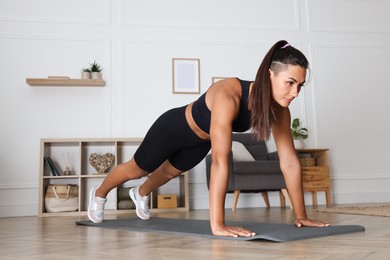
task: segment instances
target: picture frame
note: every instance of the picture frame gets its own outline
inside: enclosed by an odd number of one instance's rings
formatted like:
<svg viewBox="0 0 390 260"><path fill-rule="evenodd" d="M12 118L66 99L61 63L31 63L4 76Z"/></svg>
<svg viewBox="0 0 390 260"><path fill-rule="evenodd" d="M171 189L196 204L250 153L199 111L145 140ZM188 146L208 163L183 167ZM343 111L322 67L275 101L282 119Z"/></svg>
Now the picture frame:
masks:
<svg viewBox="0 0 390 260"><path fill-rule="evenodd" d="M172 58L172 77L173 81L172 90L173 94L200 94L200 59L192 58Z"/></svg>
<svg viewBox="0 0 390 260"><path fill-rule="evenodd" d="M211 82L213 84L221 80L227 79L229 77L212 77Z"/></svg>

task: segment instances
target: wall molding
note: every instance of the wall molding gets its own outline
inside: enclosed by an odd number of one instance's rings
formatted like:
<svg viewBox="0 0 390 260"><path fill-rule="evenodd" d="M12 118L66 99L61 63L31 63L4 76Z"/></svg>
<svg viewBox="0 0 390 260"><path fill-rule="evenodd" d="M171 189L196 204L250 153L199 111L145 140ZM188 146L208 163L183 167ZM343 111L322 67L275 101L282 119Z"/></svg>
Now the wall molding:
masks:
<svg viewBox="0 0 390 260"><path fill-rule="evenodd" d="M326 15L327 10L321 9L321 14L326 17L320 22L327 21L335 21L335 24L329 25L313 25L314 17L319 17L319 15L314 13L315 11L311 0L306 0L309 32L323 32L366 33L390 33L389 25L379 22L386 19L375 18L380 17L384 17L388 16L388 12L390 5L390 1L380 0L376 0L372 1L368 0L332 0L333 4L329 4L329 2L316 1L317 6L323 4L331 9L332 15ZM358 23L365 17L369 18L370 22L373 18L377 20L370 26L362 26L366 23ZM337 20L337 14L342 14L343 18L342 22ZM361 6L358 8L356 3L365 4L367 5L365 7ZM344 6L346 11L344 13L342 3L347 3L348 6ZM368 13L376 14L370 16L366 14ZM372 10L368 10L370 5ZM384 12L379 14L377 11ZM382 3L382 7L378 5ZM332 20L328 18L332 16ZM340 12L335 12L336 10Z"/></svg>
<svg viewBox="0 0 390 260"><path fill-rule="evenodd" d="M71 37L68 36L64 37L58 36L38 35L29 36L23 35L1 35L0 33L0 39L5 39L26 40L43 40L64 41L86 41L107 42L111 42L111 37L81 37L77 36Z"/></svg>
<svg viewBox="0 0 390 260"><path fill-rule="evenodd" d="M220 41L212 40L204 40L182 39L183 38L177 39L173 39L151 38L131 38L127 37L122 39L123 44L137 44L166 45L174 44L181 45L203 45L226 46L261 46L270 47L276 42L272 41L255 41L247 40L243 41L229 40Z"/></svg>
<svg viewBox="0 0 390 260"><path fill-rule="evenodd" d="M34 16L34 13L29 12L29 16L23 16L1 15L0 11L0 21L11 22L33 23L54 24L82 25L107 25L111 23L111 0L102 0L106 2L105 3L103 8L105 11L105 17L102 19L98 19L102 17L98 17L95 19L88 19L69 17L65 17L59 18L58 13L58 9L46 11L50 14L44 18L42 15ZM80 1L75 1L76 9ZM98 1L92 1L97 5ZM38 5L37 1L33 2ZM67 6L70 3L67 1ZM17 4L22 6L22 3ZM56 8L61 8L60 6Z"/></svg>
<svg viewBox="0 0 390 260"><path fill-rule="evenodd" d="M380 174L376 174L366 173L368 174L363 176L361 175L332 175L331 173L331 180L335 181L340 180L362 180L367 181L367 180L371 181L390 180L390 175L385 173Z"/></svg>
<svg viewBox="0 0 390 260"><path fill-rule="evenodd" d="M294 23L290 28L289 24L282 27L275 26L273 27L268 24L264 25L248 26L248 24L230 24L226 25L214 23L205 23L193 22L181 23L179 26L177 23L160 21L152 21L148 22L140 21L126 21L126 4L131 5L132 1L122 0L121 3L122 18L121 22L123 26L136 27L146 27L150 28L152 27L159 28L182 29L219 30L236 30L243 31L253 30L260 31L258 30L267 31L300 31L301 29L299 2L298 0L293 0ZM169 9L169 7L166 8Z"/></svg>
<svg viewBox="0 0 390 260"><path fill-rule="evenodd" d="M21 184L19 183L15 184L17 183L13 184L0 184L0 191L3 190L22 190L29 189L38 190L39 188L39 184L37 183L27 183Z"/></svg>
<svg viewBox="0 0 390 260"><path fill-rule="evenodd" d="M390 50L389 45L383 44L357 43L354 42L350 43L344 41L342 42L331 42L322 43L318 42L312 42L308 44L311 61L311 67L313 71L313 75L312 82L313 87L310 92L312 93L310 97L313 105L312 106L313 121L315 133L315 147L321 146L320 139L321 133L320 124L320 120L319 116L320 114L319 101L319 97L318 93L320 89L319 87L320 85L317 79L316 72L318 67L316 57L316 52L320 49L351 49L374 50L382 49L385 50Z"/></svg>

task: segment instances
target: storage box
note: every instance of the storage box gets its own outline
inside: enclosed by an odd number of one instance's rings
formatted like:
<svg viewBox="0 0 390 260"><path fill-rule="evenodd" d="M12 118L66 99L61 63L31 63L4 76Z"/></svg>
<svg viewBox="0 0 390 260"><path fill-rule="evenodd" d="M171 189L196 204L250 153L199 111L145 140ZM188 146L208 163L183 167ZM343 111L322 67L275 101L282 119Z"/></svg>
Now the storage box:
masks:
<svg viewBox="0 0 390 260"><path fill-rule="evenodd" d="M174 194L161 194L157 196L157 207L160 208L177 208L177 196Z"/></svg>

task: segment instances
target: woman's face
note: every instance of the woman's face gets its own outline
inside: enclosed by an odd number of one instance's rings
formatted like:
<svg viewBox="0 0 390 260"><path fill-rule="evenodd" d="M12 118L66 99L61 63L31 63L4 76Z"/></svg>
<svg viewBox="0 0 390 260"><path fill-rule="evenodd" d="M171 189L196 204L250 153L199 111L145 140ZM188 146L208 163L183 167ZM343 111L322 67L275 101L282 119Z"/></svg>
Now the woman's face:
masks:
<svg viewBox="0 0 390 260"><path fill-rule="evenodd" d="M305 82L306 72L306 68L296 65L287 65L284 70L277 72L272 71L274 70L269 69L272 88L272 92L273 98L280 106L285 107L289 106L293 99L297 97L302 87Z"/></svg>

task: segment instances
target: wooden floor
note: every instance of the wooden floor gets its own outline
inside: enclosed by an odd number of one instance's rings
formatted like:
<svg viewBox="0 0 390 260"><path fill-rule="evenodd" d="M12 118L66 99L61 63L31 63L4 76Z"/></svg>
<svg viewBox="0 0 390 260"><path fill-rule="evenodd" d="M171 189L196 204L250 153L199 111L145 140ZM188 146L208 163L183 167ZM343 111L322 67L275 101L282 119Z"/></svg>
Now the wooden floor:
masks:
<svg viewBox="0 0 390 260"><path fill-rule="evenodd" d="M0 259L84 259L138 259L142 260L155 259L178 259L182 260L199 259L324 259L390 259L390 218L326 213L319 213L308 207L309 216L335 225L340 224L362 225L366 227L366 231L357 233L312 239L282 243L259 241L235 241L171 235L165 235L154 233L133 232L125 230L117 230L79 226L75 225L75 220L86 219L85 217L52 217L48 218L28 217L0 218ZM258 221L282 223L292 223L294 214L288 209L282 209L276 207L269 209L264 208L252 209L238 209L235 214L226 209L227 220L242 221ZM154 216L174 218L208 219L208 209L187 212L154 214ZM135 217L133 216L118 216L121 217ZM108 219L116 216L107 216Z"/></svg>

